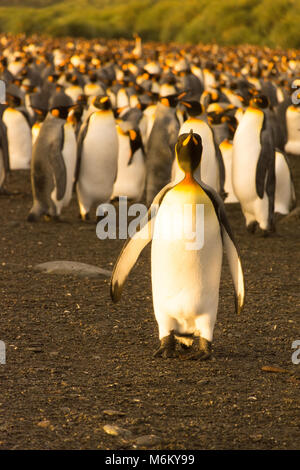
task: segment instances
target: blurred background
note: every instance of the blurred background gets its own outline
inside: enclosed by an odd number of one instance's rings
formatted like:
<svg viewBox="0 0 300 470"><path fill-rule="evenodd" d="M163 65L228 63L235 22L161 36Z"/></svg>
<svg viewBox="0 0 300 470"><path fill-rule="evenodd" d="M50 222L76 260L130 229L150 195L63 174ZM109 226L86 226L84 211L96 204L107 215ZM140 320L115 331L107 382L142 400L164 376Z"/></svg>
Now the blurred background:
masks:
<svg viewBox="0 0 300 470"><path fill-rule="evenodd" d="M59 36L118 38L132 38L132 33L137 33L145 40L188 43L217 43L221 45L237 45L246 43L275 48L300 48L300 2L296 0L221 0L155 0L79 0L75 1L61 0L0 0L0 32L52 35Z"/></svg>

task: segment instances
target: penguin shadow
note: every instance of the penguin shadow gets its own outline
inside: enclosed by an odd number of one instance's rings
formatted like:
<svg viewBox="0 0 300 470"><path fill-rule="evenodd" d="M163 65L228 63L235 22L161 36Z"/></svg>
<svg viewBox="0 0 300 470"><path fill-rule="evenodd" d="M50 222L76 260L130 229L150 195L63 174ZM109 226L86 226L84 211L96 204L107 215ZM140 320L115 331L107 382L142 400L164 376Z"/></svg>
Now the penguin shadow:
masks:
<svg viewBox="0 0 300 470"><path fill-rule="evenodd" d="M48 214L44 214L38 217L32 217L32 214L29 214L26 219L26 222L30 224L51 224L56 225L54 224L61 225L68 225L72 224L72 222L64 217L57 216L53 216Z"/></svg>

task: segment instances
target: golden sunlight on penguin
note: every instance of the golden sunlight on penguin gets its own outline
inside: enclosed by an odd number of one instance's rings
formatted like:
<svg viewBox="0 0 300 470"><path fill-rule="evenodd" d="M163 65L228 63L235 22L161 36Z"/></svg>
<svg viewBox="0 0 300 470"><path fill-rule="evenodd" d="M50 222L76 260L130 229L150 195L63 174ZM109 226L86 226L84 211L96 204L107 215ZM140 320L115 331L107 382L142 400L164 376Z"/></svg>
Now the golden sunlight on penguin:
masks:
<svg viewBox="0 0 300 470"><path fill-rule="evenodd" d="M183 179L179 182L172 182L165 186L154 199L149 211L147 219L139 232L126 242L115 265L111 281L111 295L114 302L119 300L126 279L144 247L152 240L151 255L151 271L154 312L159 331L160 346L154 356L172 357L178 355L176 347L183 342L187 348L187 339L197 338L198 349L185 356L194 359L206 360L210 357L213 333L217 315L223 251L224 246L227 255L234 285L236 300L236 309L238 313L243 309L245 294L243 272L236 244L225 211L224 205L217 193L202 182L194 180L193 173L200 165L202 154L202 141L200 136L191 130L189 134L180 134L176 144L176 152L178 163L184 174Z"/></svg>

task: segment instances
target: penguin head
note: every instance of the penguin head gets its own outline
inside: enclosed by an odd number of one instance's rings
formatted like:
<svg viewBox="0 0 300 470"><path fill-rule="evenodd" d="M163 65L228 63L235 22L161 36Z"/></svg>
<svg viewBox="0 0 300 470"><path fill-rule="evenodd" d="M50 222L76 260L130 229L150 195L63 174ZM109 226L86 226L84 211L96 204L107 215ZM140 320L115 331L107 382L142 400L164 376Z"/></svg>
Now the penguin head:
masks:
<svg viewBox="0 0 300 470"><path fill-rule="evenodd" d="M31 107L32 107L35 113L36 118L38 122L42 122L45 118L47 114L48 110L48 100L46 95L41 93L33 93L35 94L31 94L29 99Z"/></svg>
<svg viewBox="0 0 300 470"><path fill-rule="evenodd" d="M22 92L18 86L14 84L9 84L9 85L6 90L6 100L9 107L15 108L21 105L23 96L22 97Z"/></svg>
<svg viewBox="0 0 300 470"><path fill-rule="evenodd" d="M238 123L237 119L233 116L225 114L221 117L221 122L227 124L227 127L229 136L229 140L232 140L234 136Z"/></svg>
<svg viewBox="0 0 300 470"><path fill-rule="evenodd" d="M165 106L174 108L177 106L178 102L178 95L176 94L172 94L174 95L169 95L162 97L159 98L160 102Z"/></svg>
<svg viewBox="0 0 300 470"><path fill-rule="evenodd" d="M58 92L53 95L50 100L49 105L49 109L52 115L59 118L63 119L67 119L68 114L70 110L73 106L74 104L72 99L67 95L63 92Z"/></svg>
<svg viewBox="0 0 300 470"><path fill-rule="evenodd" d="M178 138L175 148L176 153L179 166L186 174L193 174L194 170L199 166L201 160L203 147L201 137L191 129L189 133L181 134Z"/></svg>
<svg viewBox="0 0 300 470"><path fill-rule="evenodd" d="M184 107L186 111L189 116L194 117L198 116L204 113L205 111L204 107L199 101L193 100L184 100L179 103Z"/></svg>
<svg viewBox="0 0 300 470"><path fill-rule="evenodd" d="M107 110L111 109L111 102L109 98L106 94L102 94L97 96L92 100L92 105L100 110Z"/></svg>
<svg viewBox="0 0 300 470"><path fill-rule="evenodd" d="M254 96L254 98L250 100L250 106L255 107L260 109L264 109L269 107L269 99L264 95L260 94L256 96Z"/></svg>

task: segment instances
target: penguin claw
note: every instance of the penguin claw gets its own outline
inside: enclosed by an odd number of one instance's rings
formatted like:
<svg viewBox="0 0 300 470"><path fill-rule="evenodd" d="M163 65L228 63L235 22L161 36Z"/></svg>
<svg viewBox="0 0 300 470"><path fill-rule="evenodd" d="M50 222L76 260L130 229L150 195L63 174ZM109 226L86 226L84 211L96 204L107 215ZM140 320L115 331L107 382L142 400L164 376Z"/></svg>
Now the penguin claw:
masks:
<svg viewBox="0 0 300 470"><path fill-rule="evenodd" d="M158 350L154 352L154 357L158 357L169 358L175 357L179 356L177 355L175 350L176 344L174 336L174 332L173 331L167 336L162 338L161 341L161 345Z"/></svg>
<svg viewBox="0 0 300 470"><path fill-rule="evenodd" d="M198 360L203 361L207 360L211 357L211 353L209 352L200 351L189 354L181 355L182 359L193 360Z"/></svg>
<svg viewBox="0 0 300 470"><path fill-rule="evenodd" d="M257 226L258 225L256 221L252 221L254 222L249 223L246 228L247 228L248 233L254 234L256 230Z"/></svg>
<svg viewBox="0 0 300 470"><path fill-rule="evenodd" d="M189 354L182 355L183 360L184 359L193 360L198 360L203 361L208 360L211 356L211 342L200 336L199 341L199 351L194 352Z"/></svg>
<svg viewBox="0 0 300 470"><path fill-rule="evenodd" d="M38 217L33 213L29 213L28 218L27 216L27 221L30 222L36 222L38 221Z"/></svg>
<svg viewBox="0 0 300 470"><path fill-rule="evenodd" d="M165 359L169 358L173 358L178 356L175 351L170 350L167 348L160 347L158 350L156 350L153 356L154 357L161 357Z"/></svg>

